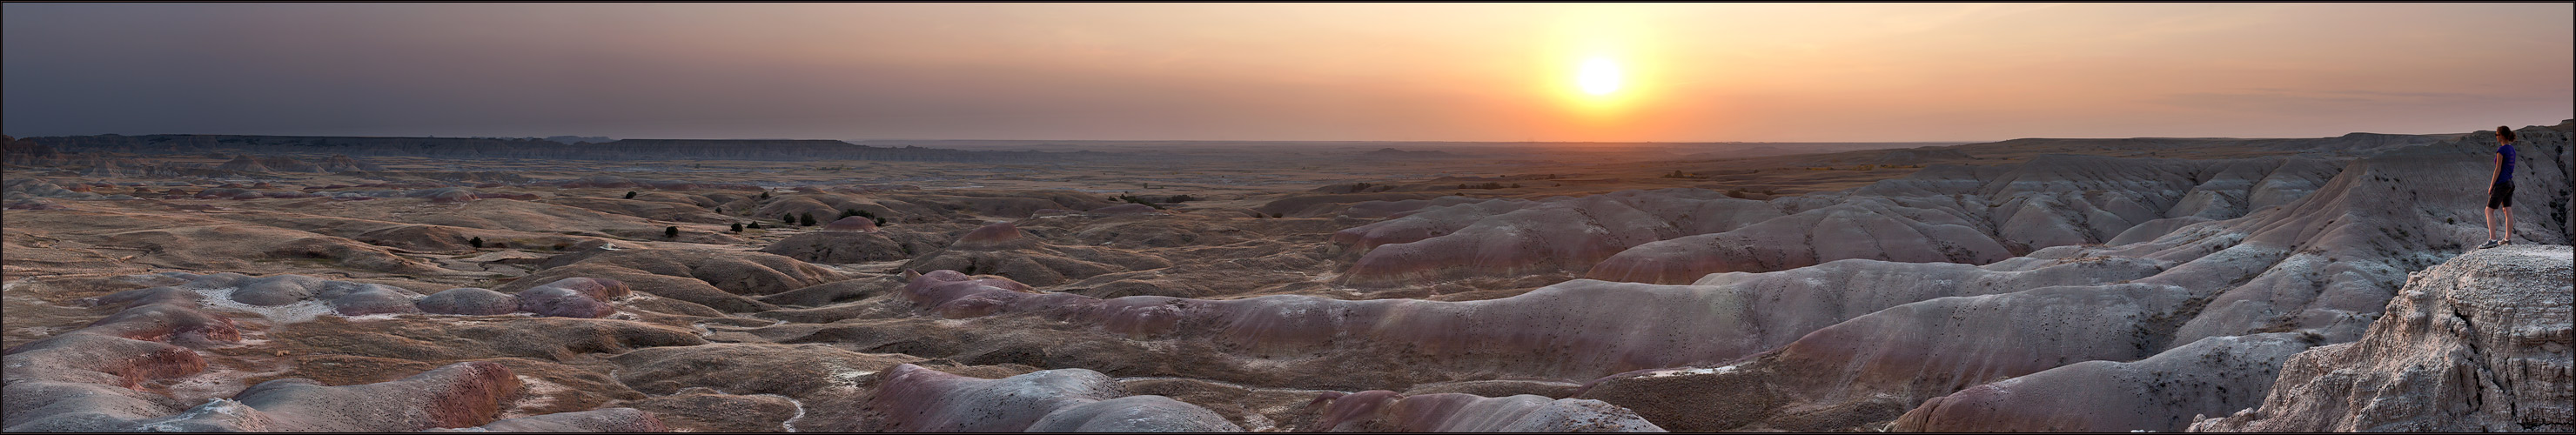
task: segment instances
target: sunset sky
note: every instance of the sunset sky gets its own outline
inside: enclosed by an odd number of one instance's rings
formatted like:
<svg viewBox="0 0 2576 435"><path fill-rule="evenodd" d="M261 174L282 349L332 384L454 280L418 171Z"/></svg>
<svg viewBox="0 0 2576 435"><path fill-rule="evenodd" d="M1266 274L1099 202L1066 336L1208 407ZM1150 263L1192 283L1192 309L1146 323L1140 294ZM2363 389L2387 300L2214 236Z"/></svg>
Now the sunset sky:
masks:
<svg viewBox="0 0 2576 435"><path fill-rule="evenodd" d="M10 4L0 45L0 133L16 136L183 133L406 136L601 136L649 138L1537 141L1976 141L2031 137L2321 137L2353 132L2452 133L2504 125L2553 124L2576 113L2576 29L2570 4L1650 4L1644 5L1426 4Z"/></svg>

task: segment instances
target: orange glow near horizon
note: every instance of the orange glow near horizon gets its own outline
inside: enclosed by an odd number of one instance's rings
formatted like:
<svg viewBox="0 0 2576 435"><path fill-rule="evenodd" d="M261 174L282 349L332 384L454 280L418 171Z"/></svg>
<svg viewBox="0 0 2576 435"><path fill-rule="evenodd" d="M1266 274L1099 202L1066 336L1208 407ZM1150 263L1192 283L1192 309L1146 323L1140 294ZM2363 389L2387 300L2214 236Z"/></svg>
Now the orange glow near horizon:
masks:
<svg viewBox="0 0 2576 435"><path fill-rule="evenodd" d="M6 133L15 136L172 133L397 136L591 136L689 138L1104 140L1665 141L1961 141L2040 137L2324 137L2353 132L2422 133L2553 123L2576 114L2570 3L1702 4L1004 4L974 3L606 4L224 3L138 4L6 3ZM485 23L460 36L457 22ZM152 29L99 34L97 28Z"/></svg>
<svg viewBox="0 0 2576 435"><path fill-rule="evenodd" d="M1567 9L1539 37L1531 56L1543 73L1530 78L1554 108L1538 108L1534 136L1559 141L1590 142L1638 141L1670 136L1676 127L1688 121L1676 111L1675 78L1691 73L1675 70L1677 54L1669 51L1675 41L1689 39L1674 33L1657 14L1658 6L1620 5L1587 5Z"/></svg>

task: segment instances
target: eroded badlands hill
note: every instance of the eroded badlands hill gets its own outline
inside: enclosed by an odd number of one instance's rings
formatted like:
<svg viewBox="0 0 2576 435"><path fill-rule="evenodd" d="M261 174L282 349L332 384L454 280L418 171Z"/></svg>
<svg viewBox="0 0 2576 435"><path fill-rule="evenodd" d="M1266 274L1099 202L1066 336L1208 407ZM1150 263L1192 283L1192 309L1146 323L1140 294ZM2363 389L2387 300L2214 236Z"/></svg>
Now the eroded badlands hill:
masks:
<svg viewBox="0 0 2576 435"><path fill-rule="evenodd" d="M2221 144L2267 153L2348 146L2368 153L2178 159L2176 150L2218 150L2204 140L2072 141L2018 158L2046 139L1867 153L1929 166L1831 190L1713 189L1546 174L1339 184L1209 198L1012 189L912 189L824 182L783 189L766 180L596 172L574 178L449 180L423 164L225 154L219 167L169 166L182 157L11 149L5 234L6 380L0 427L10 431L208 430L381 431L469 428L503 431L1089 431L2328 430L2563 430L2566 420L2570 135L2568 124L2524 128L2516 246L2461 254L2480 237L2489 136L2372 136ZM1856 172L1815 171L1839 184Z"/></svg>

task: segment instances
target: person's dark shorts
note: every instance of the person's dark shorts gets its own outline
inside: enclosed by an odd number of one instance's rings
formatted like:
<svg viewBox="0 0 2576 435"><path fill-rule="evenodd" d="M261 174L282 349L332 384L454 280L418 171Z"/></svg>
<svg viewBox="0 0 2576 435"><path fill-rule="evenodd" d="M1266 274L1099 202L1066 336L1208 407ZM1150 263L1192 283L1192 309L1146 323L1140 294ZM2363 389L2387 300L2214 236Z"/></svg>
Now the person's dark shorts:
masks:
<svg viewBox="0 0 2576 435"><path fill-rule="evenodd" d="M2493 209L2507 207L2511 206L2515 185L2510 182L2497 183L2493 185L2488 203L2486 208Z"/></svg>

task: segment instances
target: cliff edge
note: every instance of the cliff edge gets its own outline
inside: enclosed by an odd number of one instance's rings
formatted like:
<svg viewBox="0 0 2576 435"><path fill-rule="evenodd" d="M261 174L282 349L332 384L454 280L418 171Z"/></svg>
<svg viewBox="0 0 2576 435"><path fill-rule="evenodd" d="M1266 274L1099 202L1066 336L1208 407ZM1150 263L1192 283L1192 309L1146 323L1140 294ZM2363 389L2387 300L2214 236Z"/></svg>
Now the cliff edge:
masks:
<svg viewBox="0 0 2576 435"><path fill-rule="evenodd" d="M2411 276L2406 284L2359 341L2315 348L2292 356L2261 406L2220 418L2196 420L2189 429L2196 432L2288 432L2357 431L2467 432L2498 431L2566 432L2576 428L2576 418L2571 418L2571 402L2576 402L2576 364L2571 364L2571 300L2576 300L2576 275L2571 275L2571 247L2548 245L2514 245L2470 252Z"/></svg>

